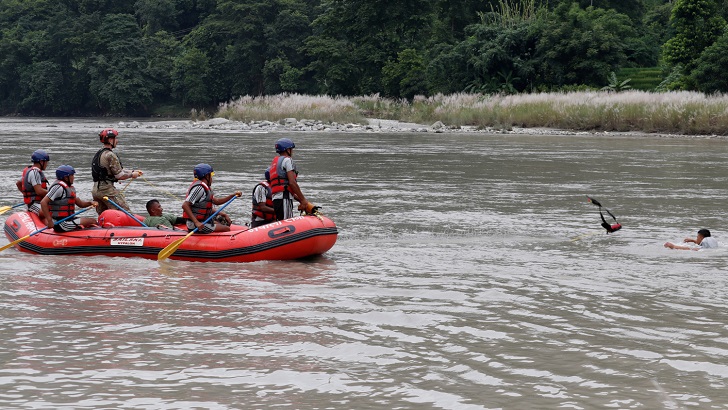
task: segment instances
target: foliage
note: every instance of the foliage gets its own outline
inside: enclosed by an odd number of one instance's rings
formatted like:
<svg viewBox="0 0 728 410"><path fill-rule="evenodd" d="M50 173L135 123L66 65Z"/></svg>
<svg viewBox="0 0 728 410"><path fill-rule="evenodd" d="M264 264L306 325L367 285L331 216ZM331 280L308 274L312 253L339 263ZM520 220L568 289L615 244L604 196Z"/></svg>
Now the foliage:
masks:
<svg viewBox="0 0 728 410"><path fill-rule="evenodd" d="M621 81L619 81L615 72L610 72L608 79L608 84L600 89L601 91L618 92L633 88L628 84L632 79L628 79Z"/></svg>
<svg viewBox="0 0 728 410"><path fill-rule="evenodd" d="M714 93L719 92L724 93L728 93L728 76L725 75L725 67L728 67L728 31L718 38L716 42L704 50L695 63L695 69L690 73L691 83L695 84L697 90L707 93Z"/></svg>
<svg viewBox="0 0 728 410"><path fill-rule="evenodd" d="M540 61L539 70L546 83L557 85L574 84L600 85L610 72L616 70L626 62L625 39L633 38L636 34L634 30L628 23L628 19L612 10L605 10L592 7L581 9L576 3L570 4L565 3L555 9L545 22L536 49L536 54Z"/></svg>
<svg viewBox="0 0 728 410"><path fill-rule="evenodd" d="M689 74L695 66L696 61L702 52L713 43L725 28L726 22L718 13L717 3L713 0L676 0L670 19L676 34L665 43L663 49L663 56L666 63L673 67L678 65L682 66L682 80L690 80ZM691 84L680 81L673 86L681 88L690 88Z"/></svg>
<svg viewBox="0 0 728 410"><path fill-rule="evenodd" d="M464 91L502 95L543 90L571 90L606 86L609 73L628 67L639 69L665 63L664 89L724 90L724 30L725 0L520 0L145 0L123 1L101 0L0 0L0 114L51 115L146 115L160 107L183 106L201 113L243 95L265 96L286 93L345 95L381 95L406 100ZM634 88L639 77L630 75Z"/></svg>

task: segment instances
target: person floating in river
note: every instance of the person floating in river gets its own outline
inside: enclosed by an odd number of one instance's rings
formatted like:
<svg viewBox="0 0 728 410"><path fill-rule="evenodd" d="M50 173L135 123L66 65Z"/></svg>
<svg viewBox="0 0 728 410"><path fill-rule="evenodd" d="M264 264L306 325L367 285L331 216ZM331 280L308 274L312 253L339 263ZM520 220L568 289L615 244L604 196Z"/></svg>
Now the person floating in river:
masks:
<svg viewBox="0 0 728 410"><path fill-rule="evenodd" d="M76 217L56 224L56 222L74 214L77 205L84 208L98 205L96 201L84 201L77 197L75 187L73 187L75 169L69 165L61 165L56 170L56 176L57 180L49 187L46 195L41 201L41 210L45 217L46 225L49 229L53 228L55 232L66 232L90 226L96 224L96 218Z"/></svg>
<svg viewBox="0 0 728 410"><path fill-rule="evenodd" d="M32 165L26 167L23 171L21 178L16 181L16 185L18 189L23 195L23 200L27 207L28 211L37 214L43 223L47 223L41 209L40 203L47 193L48 182L43 171L47 168L50 158L47 152L41 149L32 152L31 159Z"/></svg>
<svg viewBox="0 0 728 410"><path fill-rule="evenodd" d="M616 218L607 208L603 208L600 202L592 198L587 196L587 201L599 207L599 211L602 222L601 226L606 230L607 234L615 232L621 229L622 225L618 222ZM614 221L614 224L610 224L606 221L604 216L602 212L602 208Z"/></svg>
<svg viewBox="0 0 728 410"><path fill-rule="evenodd" d="M185 219L169 213L163 213L163 207L157 199L152 199L147 202L146 207L149 217L145 218L144 222L147 226L160 228L163 229L173 229L175 225L185 223Z"/></svg>
<svg viewBox="0 0 728 410"><path fill-rule="evenodd" d="M711 236L711 232L707 229L701 229L697 232L697 236L695 239L691 238L686 238L682 241L685 243L693 243L700 246L699 247L695 247L688 245L678 245L671 242L665 242L664 247L672 249L685 250L694 250L696 251L701 249L716 248L718 247L718 243L716 239Z"/></svg>
<svg viewBox="0 0 728 410"><path fill-rule="evenodd" d="M188 231L192 231L197 228L199 233L206 234L214 232L223 232L230 231L231 220L227 214L223 212L219 212L218 217L222 218L209 221L204 223L215 212L214 205L221 205L227 203L235 196L239 197L243 194L239 191L225 197L219 198L215 196L211 187L213 180L214 172L213 168L208 164L202 163L195 166L193 171L195 179L188 189L187 197L182 205L183 212L183 217L187 219L187 225Z"/></svg>

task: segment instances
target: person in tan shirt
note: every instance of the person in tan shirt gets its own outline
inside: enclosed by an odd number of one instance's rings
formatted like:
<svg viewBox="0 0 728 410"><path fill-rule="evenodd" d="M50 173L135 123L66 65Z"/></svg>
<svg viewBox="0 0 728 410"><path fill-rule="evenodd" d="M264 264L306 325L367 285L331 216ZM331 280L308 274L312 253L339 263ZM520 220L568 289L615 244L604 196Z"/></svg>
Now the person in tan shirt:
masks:
<svg viewBox="0 0 728 410"><path fill-rule="evenodd" d="M107 209L113 209L117 208L103 197L107 197L125 210L130 211L129 205L126 202L121 192L115 187L114 183L118 181L130 178L134 179L142 175L142 171L138 170L129 170L124 168L118 156L113 150L118 144L118 132L114 129L109 128L102 130L99 134L100 140L104 147L97 152L92 161L92 175L94 183L92 190L92 197L98 204L95 211L99 214Z"/></svg>

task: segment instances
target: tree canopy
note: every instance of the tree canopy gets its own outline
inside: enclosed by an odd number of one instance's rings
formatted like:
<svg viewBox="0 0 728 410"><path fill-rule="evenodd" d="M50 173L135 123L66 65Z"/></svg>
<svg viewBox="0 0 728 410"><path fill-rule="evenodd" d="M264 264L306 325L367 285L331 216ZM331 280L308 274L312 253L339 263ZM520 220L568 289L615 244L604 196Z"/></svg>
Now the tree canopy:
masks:
<svg viewBox="0 0 728 410"><path fill-rule="evenodd" d="M667 89L685 89L709 92L728 92L725 79L726 9L719 0L345 0L137 0L131 3L107 0L0 0L0 114L57 115L147 115L163 104L205 109L244 95L266 95L288 92L353 96L377 94L400 98L458 92L509 93L589 87L600 88L608 84L610 74L626 67L662 66Z"/></svg>

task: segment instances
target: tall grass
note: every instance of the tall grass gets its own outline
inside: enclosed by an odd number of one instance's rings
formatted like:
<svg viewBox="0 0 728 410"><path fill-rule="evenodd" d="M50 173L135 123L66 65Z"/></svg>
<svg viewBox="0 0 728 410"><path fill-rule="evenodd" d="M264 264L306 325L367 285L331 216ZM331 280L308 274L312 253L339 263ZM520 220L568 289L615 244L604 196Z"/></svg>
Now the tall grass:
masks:
<svg viewBox="0 0 728 410"><path fill-rule="evenodd" d="M218 108L217 116L240 121L248 121L263 120L276 121L286 118L292 118L318 120L330 123L336 122L341 123L366 123L366 118L350 99L342 97L333 97L321 95L315 96L285 93L276 95L255 97L243 96L229 102L220 104Z"/></svg>
<svg viewBox="0 0 728 410"><path fill-rule="evenodd" d="M439 121L450 126L492 127L506 129L514 126L530 128L540 127L581 130L660 132L682 134L707 134L728 135L728 96L684 91L663 93L632 90L616 93L590 91L505 95L488 95L464 93L426 97L418 96L411 101L384 98L377 95L354 97L305 96L294 94L284 94L267 97L244 97L221 106L218 116L245 121L265 119L275 121L287 117L305 118L331 122L364 123L366 118L394 119L402 121L429 124Z"/></svg>

